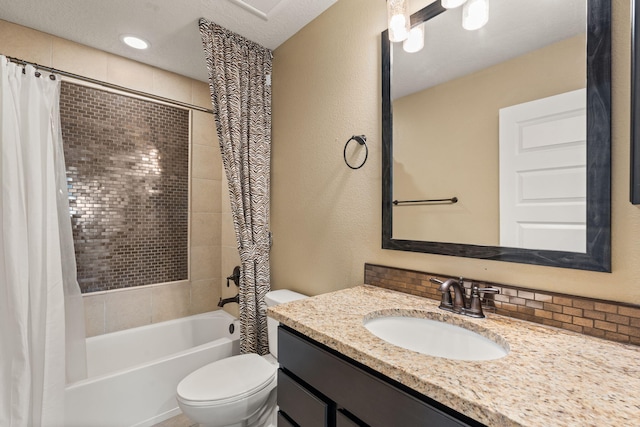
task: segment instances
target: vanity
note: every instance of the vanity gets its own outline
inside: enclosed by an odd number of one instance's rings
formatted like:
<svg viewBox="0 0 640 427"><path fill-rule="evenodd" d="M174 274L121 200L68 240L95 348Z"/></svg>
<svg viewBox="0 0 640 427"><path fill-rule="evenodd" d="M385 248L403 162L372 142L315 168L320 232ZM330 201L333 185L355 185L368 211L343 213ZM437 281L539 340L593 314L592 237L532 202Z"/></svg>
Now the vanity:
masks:
<svg viewBox="0 0 640 427"><path fill-rule="evenodd" d="M387 426L396 425L406 426L419 425L430 425L446 427L463 427L480 425L424 396L415 394L401 384L393 381L309 338L285 326L281 326L278 334L281 368L278 373L279 413L279 426L296 426L349 427L373 425Z"/></svg>
<svg viewBox="0 0 640 427"><path fill-rule="evenodd" d="M279 333L279 426L546 426L619 426L637 425L640 414L640 348L619 344L489 313L485 319L475 319L440 310L435 301L367 285L363 285L271 308L268 315L282 323ZM399 347L377 337L364 327L364 320L383 316L401 316L433 319L470 329L508 348L508 355L494 360L456 360L431 356Z"/></svg>

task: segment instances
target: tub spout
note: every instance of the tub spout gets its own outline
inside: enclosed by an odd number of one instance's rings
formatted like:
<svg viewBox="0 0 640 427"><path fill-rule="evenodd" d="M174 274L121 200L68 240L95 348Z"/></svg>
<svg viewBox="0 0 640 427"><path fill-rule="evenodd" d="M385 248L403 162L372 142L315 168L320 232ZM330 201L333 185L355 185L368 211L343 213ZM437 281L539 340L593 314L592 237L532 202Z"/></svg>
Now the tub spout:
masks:
<svg viewBox="0 0 640 427"><path fill-rule="evenodd" d="M235 296L230 298L226 298L224 299L220 298L218 305L218 307L223 307L225 304L230 303L238 303L239 305L239 293Z"/></svg>

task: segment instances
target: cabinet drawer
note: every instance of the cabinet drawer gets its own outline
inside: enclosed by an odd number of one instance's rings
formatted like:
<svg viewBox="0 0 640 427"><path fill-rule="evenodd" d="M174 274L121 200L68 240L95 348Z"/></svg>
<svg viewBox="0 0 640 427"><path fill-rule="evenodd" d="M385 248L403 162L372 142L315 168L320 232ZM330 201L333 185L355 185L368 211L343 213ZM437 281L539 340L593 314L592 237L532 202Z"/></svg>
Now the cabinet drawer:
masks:
<svg viewBox="0 0 640 427"><path fill-rule="evenodd" d="M278 335L279 361L282 366L305 382L311 385L321 393L341 407L347 408L350 413L372 427L402 426L407 427L417 426L458 427L471 425L461 421L431 405L422 401L319 347L307 339L302 338L281 326Z"/></svg>
<svg viewBox="0 0 640 427"><path fill-rule="evenodd" d="M325 427L328 425L329 413L329 403L325 402L320 398L290 377L283 371L279 369L278 376L277 396L279 409L283 412L297 424L302 427Z"/></svg>

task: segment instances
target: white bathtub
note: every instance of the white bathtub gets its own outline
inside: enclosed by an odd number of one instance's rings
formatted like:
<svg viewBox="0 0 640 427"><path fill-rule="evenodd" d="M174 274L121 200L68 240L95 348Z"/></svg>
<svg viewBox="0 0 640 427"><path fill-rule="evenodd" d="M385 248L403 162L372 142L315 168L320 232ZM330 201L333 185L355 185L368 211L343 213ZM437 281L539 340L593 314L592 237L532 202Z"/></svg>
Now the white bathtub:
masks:
<svg viewBox="0 0 640 427"><path fill-rule="evenodd" d="M87 354L88 378L67 386L65 394L65 427L147 427L180 413L175 397L178 382L191 372L208 363L239 353L239 323L234 317L221 310L93 337L87 339ZM233 323L235 331L231 334L228 327Z"/></svg>

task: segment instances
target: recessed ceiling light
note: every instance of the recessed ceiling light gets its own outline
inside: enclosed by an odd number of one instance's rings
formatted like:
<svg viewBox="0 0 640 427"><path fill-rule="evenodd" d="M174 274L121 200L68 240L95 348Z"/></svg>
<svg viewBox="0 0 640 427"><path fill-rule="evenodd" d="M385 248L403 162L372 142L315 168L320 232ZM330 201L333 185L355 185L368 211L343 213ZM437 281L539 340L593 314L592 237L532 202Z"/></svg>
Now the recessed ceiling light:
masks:
<svg viewBox="0 0 640 427"><path fill-rule="evenodd" d="M124 43L133 48L143 50L143 49L147 49L150 45L150 43L138 37L133 36L129 35L123 35L125 36L121 36L121 39Z"/></svg>

